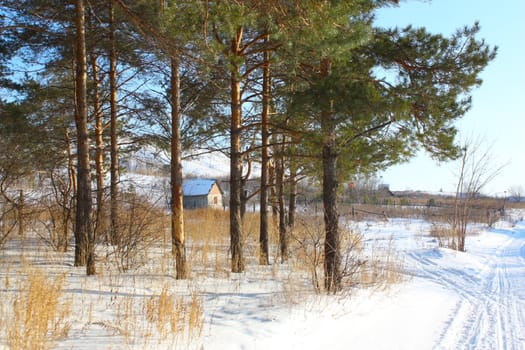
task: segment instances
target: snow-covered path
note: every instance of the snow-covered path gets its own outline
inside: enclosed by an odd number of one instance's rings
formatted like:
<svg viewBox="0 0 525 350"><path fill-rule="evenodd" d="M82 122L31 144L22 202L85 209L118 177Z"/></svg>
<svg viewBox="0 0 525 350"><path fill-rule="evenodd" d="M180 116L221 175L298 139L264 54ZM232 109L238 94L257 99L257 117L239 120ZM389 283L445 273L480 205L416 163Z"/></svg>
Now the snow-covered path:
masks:
<svg viewBox="0 0 525 350"><path fill-rule="evenodd" d="M443 259L440 255L449 253L440 249L424 253L411 252L409 256L417 270L414 271L416 276L429 280L458 296L454 307L445 323L440 336L434 346L435 349L505 349L512 350L525 349L525 226L522 222L513 229L508 228L486 232L470 240L467 254L455 253L454 257ZM450 264L453 260L457 263Z"/></svg>

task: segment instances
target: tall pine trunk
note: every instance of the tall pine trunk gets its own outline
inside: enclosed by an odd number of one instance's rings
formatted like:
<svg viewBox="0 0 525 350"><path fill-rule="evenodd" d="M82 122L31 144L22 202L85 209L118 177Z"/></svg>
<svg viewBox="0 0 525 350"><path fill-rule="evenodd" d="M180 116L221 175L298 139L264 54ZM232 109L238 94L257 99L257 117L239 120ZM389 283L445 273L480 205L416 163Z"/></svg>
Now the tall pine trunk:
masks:
<svg viewBox="0 0 525 350"><path fill-rule="evenodd" d="M64 140L66 145L66 149L68 162L67 171L68 177L68 181L64 195L63 194L62 210L64 214L62 217L62 225L63 229L61 238L59 239L59 243L57 249L62 252L66 252L68 248L69 238L69 227L73 219L72 214L72 205L74 197L76 197L77 189L74 155L72 151L71 142L67 127L64 131Z"/></svg>
<svg viewBox="0 0 525 350"><path fill-rule="evenodd" d="M96 238L103 229L103 217L104 183L104 171L103 128L104 130L103 124L99 90L100 86L99 73L99 68L97 64L97 55L91 53L91 62L93 78L93 88L94 92L93 97L93 112L95 116L95 142L96 146L95 157L96 179L96 208L94 234Z"/></svg>
<svg viewBox="0 0 525 350"><path fill-rule="evenodd" d="M268 123L270 108L270 89L271 85L270 80L270 52L266 50L264 54L263 75L263 90L262 101L261 124L261 159L260 200L260 228L259 243L260 247L259 262L260 265L269 265L268 222L268 180L269 174L268 170L269 164L269 128ZM266 35L265 42L268 42L268 35Z"/></svg>
<svg viewBox="0 0 525 350"><path fill-rule="evenodd" d="M278 201L276 186L276 177L278 157L279 152L278 149L278 142L277 133L271 133L272 155L272 159L269 165L269 192L270 204L272 212L272 226L273 232L278 232L278 222L279 218Z"/></svg>
<svg viewBox="0 0 525 350"><path fill-rule="evenodd" d="M277 199L278 213L279 220L278 221L279 242L281 261L282 264L288 260L288 235L286 221L286 212L284 186L284 170L285 165L284 150L285 136L282 135L281 145L277 146L279 150L277 154L273 154L276 160L275 183Z"/></svg>
<svg viewBox="0 0 525 350"><path fill-rule="evenodd" d="M242 245L241 198L242 192L242 157L241 140L242 118L241 74L239 63L235 60L241 53L240 46L243 34L242 28L238 28L236 36L232 39L230 53L233 57L230 62L231 68L230 86L231 100L230 148L230 245L232 260L232 272L237 273L245 270Z"/></svg>
<svg viewBox="0 0 525 350"><path fill-rule="evenodd" d="M180 82L179 61L175 58L171 58L171 114L172 118L171 123L171 217L172 243L172 252L176 261L176 279L187 279L185 248L185 242L183 212L182 170L181 159L181 132L180 127L181 123L180 104Z"/></svg>
<svg viewBox="0 0 525 350"><path fill-rule="evenodd" d="M325 274L325 287L328 292L337 292L341 286L341 265L339 229L338 224L339 217L337 201L337 190L338 184L336 171L337 161L337 152L335 146L335 138L332 133L325 133L326 138L323 143L322 154L323 159L322 163L323 169L323 200L324 212L325 234L325 242L324 246L325 254L324 268Z"/></svg>
<svg viewBox="0 0 525 350"><path fill-rule="evenodd" d="M332 112L331 104L328 100L321 113L322 151L323 187L323 198L325 233L325 239L324 248L325 252L324 267L325 276L324 281L326 292L336 292L340 290L342 277L341 272L340 239L340 234L338 225L339 215L338 211L337 194L338 181L337 178L337 163L338 155L336 141L336 124L334 116ZM321 78L325 78L329 76L331 69L331 61L324 58L321 62Z"/></svg>
<svg viewBox="0 0 525 350"><path fill-rule="evenodd" d="M91 219L92 200L91 195L91 182L89 148L89 142L87 122L87 96L86 91L87 67L85 37L85 8L83 0L76 0L75 4L76 18L76 79L75 84L76 110L75 119L77 131L77 178L76 215L75 236L76 240L75 253L75 266L86 266L86 271L87 275L92 275L96 273L94 257L94 236L92 228Z"/></svg>
<svg viewBox="0 0 525 350"><path fill-rule="evenodd" d="M109 59L109 72L110 94L110 240L113 245L117 244L118 240L118 225L119 205L118 198L119 194L118 184L119 180L118 157L117 121L117 74L116 70L117 60L117 56L115 46L115 35L114 12L113 1L109 0L109 38L110 42Z"/></svg>
<svg viewBox="0 0 525 350"><path fill-rule="evenodd" d="M289 168L289 194L288 213L288 217L287 224L289 233L293 231L295 224L295 218L297 203L297 162L294 154L295 152L295 144L296 142L295 137L292 137L292 142L290 143Z"/></svg>

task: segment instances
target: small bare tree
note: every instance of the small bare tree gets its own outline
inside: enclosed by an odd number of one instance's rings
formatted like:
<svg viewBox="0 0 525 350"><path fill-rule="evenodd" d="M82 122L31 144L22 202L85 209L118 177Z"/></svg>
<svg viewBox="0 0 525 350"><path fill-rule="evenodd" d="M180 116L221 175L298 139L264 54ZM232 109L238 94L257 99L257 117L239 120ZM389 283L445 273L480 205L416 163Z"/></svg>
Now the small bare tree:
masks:
<svg viewBox="0 0 525 350"><path fill-rule="evenodd" d="M39 201L40 206L44 213L40 216L40 220L45 230L37 233L43 241L57 251L66 252L69 246L70 235L73 230L74 206L74 200L72 176L69 168L67 173L56 169L51 169L48 174L50 187L49 187L50 193L41 197Z"/></svg>
<svg viewBox="0 0 525 350"><path fill-rule="evenodd" d="M454 214L452 224L452 231L453 235L452 248L461 251L465 251L465 242L467 231L467 227L471 220L471 216L474 204L487 184L495 178L503 170L504 165L499 165L493 158L490 152L492 148L492 144L487 144L485 140L478 138L476 139L467 139L463 144L461 148L462 151L459 166L458 175L458 179L454 204Z"/></svg>
<svg viewBox="0 0 525 350"><path fill-rule="evenodd" d="M507 192L510 200L510 198L513 198L514 200L521 201L521 197L525 194L525 190L524 190L523 186L517 185L513 185L515 186L510 187Z"/></svg>
<svg viewBox="0 0 525 350"><path fill-rule="evenodd" d="M115 245L112 246L113 252L109 253L114 256L114 261L119 271L124 272L137 267L145 263L147 259L147 250L152 245L160 242L164 239L165 229L164 211L155 206L158 203L151 202L147 197L139 195L133 192L122 192L121 199L119 203L119 215L117 218L116 227L118 235L114 237Z"/></svg>
<svg viewBox="0 0 525 350"><path fill-rule="evenodd" d="M6 242L10 234L16 231L22 236L24 229L23 223L24 201L24 196L23 192L20 188L20 184L24 182L30 171L24 162L24 158L27 158L23 151L23 147L18 145L12 146L5 139L8 137L0 136L0 148L6 149L0 153L0 248Z"/></svg>
<svg viewBox="0 0 525 350"><path fill-rule="evenodd" d="M16 199L12 198L6 191L0 190L0 247L2 247L7 240L10 234L15 231L15 229L19 223L19 217L20 217L17 203Z"/></svg>
<svg viewBox="0 0 525 350"><path fill-rule="evenodd" d="M321 293L321 271L323 263L323 226L319 219L314 217L313 219L309 218L298 218L296 228L291 233L292 242L296 249L292 254L298 262L300 266L305 268L310 273L310 277L314 291L317 293Z"/></svg>
<svg viewBox="0 0 525 350"><path fill-rule="evenodd" d="M306 269L309 274L313 289L317 293L322 293L322 272L324 261L324 228L320 217L307 218L305 217L299 217L296 223L296 226L291 233L292 257L297 260L298 265ZM341 262L341 284L349 288L359 283L357 276L368 260L361 258L363 247L363 235L359 231L352 228L341 228L341 254L339 258Z"/></svg>

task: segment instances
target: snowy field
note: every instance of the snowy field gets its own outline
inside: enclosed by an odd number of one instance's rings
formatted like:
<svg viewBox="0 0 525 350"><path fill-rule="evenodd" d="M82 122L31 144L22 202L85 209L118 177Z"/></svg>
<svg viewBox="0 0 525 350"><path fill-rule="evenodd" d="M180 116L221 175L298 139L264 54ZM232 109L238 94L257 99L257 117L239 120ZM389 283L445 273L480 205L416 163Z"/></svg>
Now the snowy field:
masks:
<svg viewBox="0 0 525 350"><path fill-rule="evenodd" d="M437 240L429 235L430 223L413 219L391 219L387 221L371 221L358 224L366 245L364 254L373 254L380 247L389 246L395 253L402 278L400 282L368 287L357 287L335 296L320 295L298 287L293 267L277 264L263 268L251 262L244 274L233 274L215 267L211 273L194 272L191 280L177 281L172 278L168 247L149 257L150 262L139 269L121 273L104 267L101 259L98 276L86 278L84 269L72 267L72 253L60 254L53 252L30 237L23 240L15 236L0 252L0 331L0 348L7 348L13 321L17 316L13 310L22 302L20 298L27 279L38 271L45 271L44 283L55 283L60 290L60 304L65 306L57 326L63 331L48 347L56 349L363 349L525 349L525 222L520 220L521 213L515 213L515 220L498 222L494 228L480 227L477 234L468 237L466 254L438 247ZM174 315L184 315L174 321Z"/></svg>

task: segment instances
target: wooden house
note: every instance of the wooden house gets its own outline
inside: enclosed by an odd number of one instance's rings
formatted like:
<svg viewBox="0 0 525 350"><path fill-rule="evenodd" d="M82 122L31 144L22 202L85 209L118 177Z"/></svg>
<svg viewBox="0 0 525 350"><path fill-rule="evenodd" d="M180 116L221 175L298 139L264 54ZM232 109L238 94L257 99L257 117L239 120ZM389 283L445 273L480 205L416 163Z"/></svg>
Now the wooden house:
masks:
<svg viewBox="0 0 525 350"><path fill-rule="evenodd" d="M185 179L183 182L183 207L187 209L206 208L223 209L223 193L217 181L213 179Z"/></svg>

